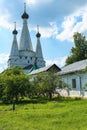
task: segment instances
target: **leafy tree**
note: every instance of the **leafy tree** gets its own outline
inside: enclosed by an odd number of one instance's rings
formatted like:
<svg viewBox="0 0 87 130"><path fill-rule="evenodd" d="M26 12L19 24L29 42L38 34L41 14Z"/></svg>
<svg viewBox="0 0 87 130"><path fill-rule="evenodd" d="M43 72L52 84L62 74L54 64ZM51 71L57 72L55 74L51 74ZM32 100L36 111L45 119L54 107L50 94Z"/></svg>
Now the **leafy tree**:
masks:
<svg viewBox="0 0 87 130"><path fill-rule="evenodd" d="M52 72L45 72L41 73L37 74L39 75L34 76L32 81L31 82L33 87L32 92L33 97L35 94L36 96L41 95L49 97L51 100L53 95L54 94L55 94L57 86L58 86L58 89L63 89L68 87L69 86L63 83L62 84L64 85L58 84L59 82L59 80L57 76ZM56 93L59 95L59 92Z"/></svg>
<svg viewBox="0 0 87 130"><path fill-rule="evenodd" d="M45 74L43 73L39 73L39 74L32 77L32 76L29 77L31 81L31 85L29 86L31 86L30 89L31 87L30 94L32 96L38 96L42 94L44 95L44 93L43 88L44 90L43 85L45 78ZM32 79L33 80L31 80L31 79Z"/></svg>
<svg viewBox="0 0 87 130"><path fill-rule="evenodd" d="M0 74L0 99L1 99L3 95L4 83L2 78Z"/></svg>
<svg viewBox="0 0 87 130"><path fill-rule="evenodd" d="M15 67L11 69L8 69L1 74L2 81L1 84L2 82L4 83L0 85L4 86L2 87L3 89L2 100L8 102L12 102L14 98L17 102L20 96L21 97L22 97L26 95L27 93L27 92L29 85L29 80L27 76L25 76L22 70L22 69L19 68L19 67Z"/></svg>
<svg viewBox="0 0 87 130"><path fill-rule="evenodd" d="M57 87L57 91L60 97L60 92L63 88L64 89L67 91L69 97L70 93L71 87L66 83L60 79L58 81Z"/></svg>
<svg viewBox="0 0 87 130"><path fill-rule="evenodd" d="M44 87L44 91L49 97L51 100L53 93L54 95L55 90L57 86L57 84L58 78L51 72L47 72L46 76L44 80L43 87Z"/></svg>
<svg viewBox="0 0 87 130"><path fill-rule="evenodd" d="M83 60L87 58L87 41L84 35L80 33L76 32L73 37L74 39L75 47L72 47L71 51L71 55L67 57L69 58L66 59L66 65L73 63L77 61Z"/></svg>

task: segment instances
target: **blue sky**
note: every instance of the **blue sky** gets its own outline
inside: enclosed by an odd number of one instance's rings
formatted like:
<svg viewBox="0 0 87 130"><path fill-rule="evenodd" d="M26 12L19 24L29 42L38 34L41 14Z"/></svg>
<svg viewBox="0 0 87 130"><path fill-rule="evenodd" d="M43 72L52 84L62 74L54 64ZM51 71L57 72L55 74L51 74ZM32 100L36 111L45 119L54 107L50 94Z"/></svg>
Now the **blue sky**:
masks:
<svg viewBox="0 0 87 130"><path fill-rule="evenodd" d="M0 72L7 67L7 62L10 52L13 38L12 31L14 28L14 21L16 21L16 24L18 32L17 38L19 43L22 26L22 22L21 15L23 14L24 8L24 2L26 2L26 10L30 17L29 16L28 22L31 39L35 51L36 43L36 28L38 24L39 26L39 30L41 34L41 42L43 54L45 60L47 65L55 63L60 67L64 65L65 61L65 60L70 53L72 46L74 46L73 40L73 36L74 32L79 32L83 34L87 37L87 0L0 0Z"/></svg>

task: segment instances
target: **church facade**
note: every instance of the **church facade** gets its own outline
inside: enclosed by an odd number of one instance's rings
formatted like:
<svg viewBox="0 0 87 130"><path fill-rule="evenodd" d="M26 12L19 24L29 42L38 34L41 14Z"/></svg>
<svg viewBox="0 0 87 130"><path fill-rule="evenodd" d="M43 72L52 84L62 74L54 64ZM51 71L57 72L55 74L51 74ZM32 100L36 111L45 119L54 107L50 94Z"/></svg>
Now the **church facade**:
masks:
<svg viewBox="0 0 87 130"><path fill-rule="evenodd" d="M45 66L45 62L43 57L41 45L40 40L41 34L39 33L39 29L38 27L36 36L37 38L36 49L34 52L31 39L28 27L28 21L27 23L29 16L26 12L26 4L24 7L24 12L22 16L21 17L23 20L23 25L21 33L20 40L19 44L18 45L17 38L17 33L18 33L16 29L16 22L15 25L14 29L12 33L13 33L13 39L10 55L8 61L8 68L13 68L11 67L17 66L22 67L20 68L24 69L28 68L29 69L33 67L35 63L38 67L39 68L43 67Z"/></svg>

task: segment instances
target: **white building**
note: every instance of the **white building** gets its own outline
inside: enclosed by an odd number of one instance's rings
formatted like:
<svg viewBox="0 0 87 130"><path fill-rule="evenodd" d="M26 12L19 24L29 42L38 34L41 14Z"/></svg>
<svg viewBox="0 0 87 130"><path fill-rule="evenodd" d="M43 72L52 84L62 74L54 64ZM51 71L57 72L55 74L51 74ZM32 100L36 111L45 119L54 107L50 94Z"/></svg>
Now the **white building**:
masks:
<svg viewBox="0 0 87 130"><path fill-rule="evenodd" d="M29 16L26 12L26 4L24 7L24 12L22 16L21 16L23 20L23 25L21 33L20 42L18 45L17 40L17 33L18 33L16 29L16 25L15 23L15 27L12 33L13 33L13 39L12 46L10 54L8 61L8 68L11 68L15 66L18 66L24 69L30 69L36 62L36 64L38 67L39 68L43 67L45 66L45 62L43 56L41 46L40 39L41 33L40 35L39 30L38 28L36 36L37 38L37 42L36 49L34 52L33 48L30 35L28 27L27 19L28 21Z"/></svg>
<svg viewBox="0 0 87 130"><path fill-rule="evenodd" d="M86 83L87 85L87 60L81 60L83 61L79 61L63 67L62 69L61 67L61 71L57 72L58 78L59 78L67 84L68 84L69 88L70 88L69 92L69 96L75 96L73 97L78 96L82 96L87 97L87 88ZM65 96L67 96L68 92L67 94L67 91L63 90L62 92L61 90L61 94Z"/></svg>

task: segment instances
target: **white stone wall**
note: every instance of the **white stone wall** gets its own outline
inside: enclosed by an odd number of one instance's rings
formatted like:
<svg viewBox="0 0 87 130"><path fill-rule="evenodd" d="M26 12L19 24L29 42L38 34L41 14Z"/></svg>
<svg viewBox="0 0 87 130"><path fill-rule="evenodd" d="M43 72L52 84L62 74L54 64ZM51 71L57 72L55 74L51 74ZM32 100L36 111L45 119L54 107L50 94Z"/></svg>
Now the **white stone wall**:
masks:
<svg viewBox="0 0 87 130"><path fill-rule="evenodd" d="M61 78L60 79L69 85L70 89L70 90L69 92L70 96L75 96L73 97L82 96L87 97L87 90L86 92L87 88L85 84L87 83L87 72L85 73L79 73L69 74L61 76ZM76 79L76 88L73 88L72 85L72 79ZM64 90L61 92L59 93L62 94L64 96L66 96L67 95L68 97L68 94L66 90Z"/></svg>

